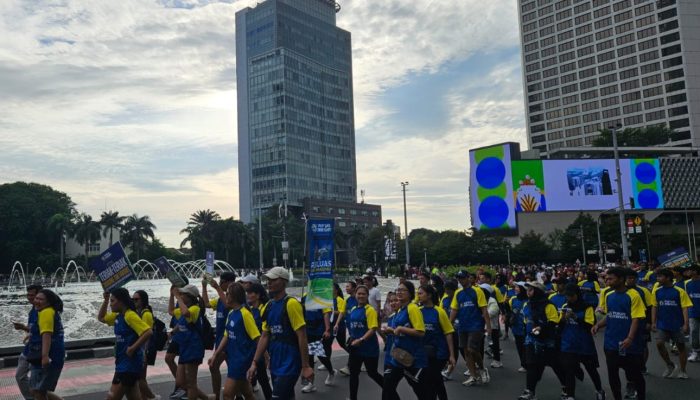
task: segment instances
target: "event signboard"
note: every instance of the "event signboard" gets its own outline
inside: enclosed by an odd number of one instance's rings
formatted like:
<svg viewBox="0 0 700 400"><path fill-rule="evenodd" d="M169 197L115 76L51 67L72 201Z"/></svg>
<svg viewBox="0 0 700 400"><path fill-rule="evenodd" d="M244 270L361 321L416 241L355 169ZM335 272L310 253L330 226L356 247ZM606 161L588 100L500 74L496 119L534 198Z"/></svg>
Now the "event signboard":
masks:
<svg viewBox="0 0 700 400"><path fill-rule="evenodd" d="M677 248L671 252L661 255L657 259L662 268L671 268L680 267L684 268L692 265L692 261L687 251L683 248Z"/></svg>
<svg viewBox="0 0 700 400"><path fill-rule="evenodd" d="M313 310L327 308L333 308L333 277L335 260L334 237L334 219L322 220L316 220L312 219L307 221L307 233L308 249L307 249L309 269L308 277L309 281L305 306L307 310Z"/></svg>
<svg viewBox="0 0 700 400"><path fill-rule="evenodd" d="M511 165L512 149L510 144L504 144L470 151L469 155L471 167L470 172L470 181L471 215L473 224L477 229L498 230L513 230L517 229L516 222L514 200L512 195L513 191L513 179L511 173Z"/></svg>
<svg viewBox="0 0 700 400"><path fill-rule="evenodd" d="M101 283L105 291L108 292L119 287L136 278L131 264L120 242L116 242L99 256L99 258L93 260L91 266Z"/></svg>
<svg viewBox="0 0 700 400"><path fill-rule="evenodd" d="M172 285L179 288L183 287L188 284L188 280L182 276L173 268L171 264L166 257L163 256L153 261L157 267L162 276L164 276L170 281Z"/></svg>

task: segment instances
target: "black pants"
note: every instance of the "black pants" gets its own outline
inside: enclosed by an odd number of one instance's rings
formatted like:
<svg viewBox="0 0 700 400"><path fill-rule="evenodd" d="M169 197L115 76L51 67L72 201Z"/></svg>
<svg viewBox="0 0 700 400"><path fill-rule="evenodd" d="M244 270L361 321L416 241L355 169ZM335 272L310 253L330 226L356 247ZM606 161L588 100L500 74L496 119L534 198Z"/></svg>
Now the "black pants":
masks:
<svg viewBox="0 0 700 400"><path fill-rule="evenodd" d="M272 397L272 390L267 372L267 368L258 368L252 384L254 387L256 380L258 384L259 383L265 399L270 400ZM261 366L265 366L265 358L261 357L256 363L257 365Z"/></svg>
<svg viewBox="0 0 700 400"><path fill-rule="evenodd" d="M525 336L515 335L513 335L515 342L520 362L521 367L526 368L525 347Z"/></svg>
<svg viewBox="0 0 700 400"><path fill-rule="evenodd" d="M622 399L622 386L619 374L619 369L623 369L628 379L633 383L636 390L638 400L645 400L646 396L646 386L644 377L642 373L642 368L644 364L643 354L629 354L621 357L617 351L605 351L608 374L609 385L613 394L614 399L618 400Z"/></svg>
<svg viewBox="0 0 700 400"><path fill-rule="evenodd" d="M359 376L362 364L364 363L368 376L373 380L381 387L383 386L384 382L383 376L377 371L378 365L378 357L363 357L357 354L357 351L351 351L349 356L348 365L350 372L350 376L349 380L350 386L350 400L357 400L357 395L359 384Z"/></svg>
<svg viewBox="0 0 700 400"><path fill-rule="evenodd" d="M541 379L546 366L551 367L562 385L563 387L565 381L564 376L559 359L559 355L555 348L546 348L536 351L534 345L526 345L526 367L527 371L526 382L527 389L534 393L535 393L537 384Z"/></svg>
<svg viewBox="0 0 700 400"><path fill-rule="evenodd" d="M424 386L431 389L424 392L426 396L425 399L430 400L435 400L436 398L440 400L447 400L447 393L441 373L447 363L445 359L441 360L434 358L429 358L428 363L428 367L423 371L426 375L427 384Z"/></svg>
<svg viewBox="0 0 700 400"><path fill-rule="evenodd" d="M597 392L602 390L602 384L600 376L597 369L598 365L597 355L582 355L571 353L562 352L560 355L561 362L565 377L565 390L569 397L575 397L576 377L576 373L580 367L579 365L583 365L592 381Z"/></svg>
<svg viewBox="0 0 700 400"><path fill-rule="evenodd" d="M332 350L332 344L333 338L332 336L328 339L322 339L322 337L309 337L308 342L310 343L315 342L321 340L323 345L324 351L326 355L325 357L318 357L319 361L324 365L329 373L335 373L330 359ZM314 364L314 356L309 354L309 363L313 368Z"/></svg>
<svg viewBox="0 0 700 400"><path fill-rule="evenodd" d="M347 345L347 332L345 327L339 327L337 334L335 338L340 346L348 353L350 353L350 351Z"/></svg>
<svg viewBox="0 0 700 400"><path fill-rule="evenodd" d="M500 329L492 329L491 332L491 339L492 343L490 346L491 351L493 355L493 359L496 361L500 361L501 360L500 349Z"/></svg>
<svg viewBox="0 0 700 400"><path fill-rule="evenodd" d="M431 389L427 384L426 376L423 369L385 366L384 377L384 383L382 389L382 400L400 400L397 390L398 385L403 378L406 377L406 381L412 388L418 399L422 400L425 398L424 392Z"/></svg>

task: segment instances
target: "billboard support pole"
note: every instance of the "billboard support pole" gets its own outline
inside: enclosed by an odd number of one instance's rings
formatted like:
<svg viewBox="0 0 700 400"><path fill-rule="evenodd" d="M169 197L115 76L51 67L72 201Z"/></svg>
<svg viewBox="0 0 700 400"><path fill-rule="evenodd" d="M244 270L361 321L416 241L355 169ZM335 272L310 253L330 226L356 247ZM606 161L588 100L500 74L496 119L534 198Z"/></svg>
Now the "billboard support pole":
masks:
<svg viewBox="0 0 700 400"><path fill-rule="evenodd" d="M603 250L601 237L600 230L600 220L603 213L600 213L597 218L596 223L597 239L598 243L599 263L605 265L604 258L604 250Z"/></svg>
<svg viewBox="0 0 700 400"><path fill-rule="evenodd" d="M615 126L610 128L612 135L615 162L617 187L619 207L619 220L622 249L622 260L625 266L629 265L629 252L627 240L625 232L625 222L624 217L625 211L623 199L621 176L620 163L617 138L617 132L621 127L620 123Z"/></svg>
<svg viewBox="0 0 700 400"><path fill-rule="evenodd" d="M584 265L587 265L586 255L586 251L584 238L584 234L583 225L581 224L580 223L581 241L583 256L583 261Z"/></svg>
<svg viewBox="0 0 700 400"><path fill-rule="evenodd" d="M691 260L694 260L693 255L693 248L691 242L691 237L689 220L687 207L685 210L685 215L687 231L688 243L688 250Z"/></svg>

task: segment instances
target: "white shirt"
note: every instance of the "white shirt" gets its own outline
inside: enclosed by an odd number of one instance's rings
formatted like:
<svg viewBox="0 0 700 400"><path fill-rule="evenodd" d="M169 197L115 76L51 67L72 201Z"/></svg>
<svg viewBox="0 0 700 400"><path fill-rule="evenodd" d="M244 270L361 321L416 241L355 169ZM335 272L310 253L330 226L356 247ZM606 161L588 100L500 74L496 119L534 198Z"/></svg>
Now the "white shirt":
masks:
<svg viewBox="0 0 700 400"><path fill-rule="evenodd" d="M368 301L371 306L379 313L380 311L379 304L380 306L381 298L381 294L378 288L374 287L369 290L369 296Z"/></svg>

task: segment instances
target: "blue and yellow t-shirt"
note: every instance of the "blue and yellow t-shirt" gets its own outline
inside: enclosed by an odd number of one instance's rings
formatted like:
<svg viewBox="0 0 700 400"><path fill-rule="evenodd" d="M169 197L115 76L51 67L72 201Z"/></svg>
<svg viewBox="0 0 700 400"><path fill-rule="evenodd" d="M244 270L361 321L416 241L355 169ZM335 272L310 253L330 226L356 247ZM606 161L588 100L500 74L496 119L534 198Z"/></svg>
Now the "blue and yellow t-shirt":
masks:
<svg viewBox="0 0 700 400"><path fill-rule="evenodd" d="M700 279L694 280L690 280L686 281L686 289L688 296L694 305L688 310L689 318L700 318Z"/></svg>
<svg viewBox="0 0 700 400"><path fill-rule="evenodd" d="M376 310L367 303L364 307L357 306L350 310L347 320L349 334L351 339L361 339L369 330L378 328L378 318ZM357 354L363 357L378 357L379 352L378 340L375 333L371 337L352 350L358 352Z"/></svg>
<svg viewBox="0 0 700 400"><path fill-rule="evenodd" d="M510 298L509 302L511 310L513 317L511 328L511 330L514 336L524 336L526 335L524 318L523 313L523 308L527 300L522 300L516 296Z"/></svg>
<svg viewBox="0 0 700 400"><path fill-rule="evenodd" d="M532 331L535 326L539 326L542 328L546 328L542 325L551 322L555 324L559 322L559 312L556 306L551 303L545 304L544 313L545 320L536 322L532 311L530 302L526 301L523 306L523 318L525 325L526 335L525 344L532 344L537 343L552 347L555 345L555 337L550 337L544 338L542 334L538 335L534 335Z"/></svg>
<svg viewBox="0 0 700 400"><path fill-rule="evenodd" d="M585 355L592 355L596 354L596 349L593 337L590 330L595 321L595 315L593 307L589 306L584 309L574 312L573 318L567 318L567 314L562 311L560 314L561 338L561 352ZM566 303L563 308L568 308Z"/></svg>
<svg viewBox="0 0 700 400"><path fill-rule="evenodd" d="M652 293L652 306L657 307L656 320L656 325L658 329L673 332L680 331L684 324L684 319L682 309L692 307L693 303L688 296L686 291L676 286L672 286L668 287L660 286Z"/></svg>
<svg viewBox="0 0 700 400"><path fill-rule="evenodd" d="M566 302L566 296L557 292L552 294L547 299L556 307L557 311L560 311L563 306Z"/></svg>
<svg viewBox="0 0 700 400"><path fill-rule="evenodd" d="M130 358L127 354L127 349L135 343L142 334L150 329L150 328L134 310L128 310L123 313L107 313L104 318L104 322L109 326L113 326L116 340L115 349L115 372L122 372L140 373L143 367L143 358L144 356L143 347L138 349Z"/></svg>
<svg viewBox="0 0 700 400"><path fill-rule="evenodd" d="M460 332L480 332L484 330L485 322L483 315L482 308L487 306L487 301L483 291L479 288L471 287L458 289L453 297L450 307L453 310L457 310L457 318L460 322L458 328Z"/></svg>
<svg viewBox="0 0 700 400"><path fill-rule="evenodd" d="M604 349L607 351L619 351L619 344L627 338L633 319L645 320L646 312L643 301L636 290L629 289L620 293L610 289L603 297L601 303L601 309L606 315L606 326L604 340ZM632 345L627 349L627 353L632 354L642 354L644 350L644 337L638 331L634 338ZM639 321L641 325L645 321Z"/></svg>
<svg viewBox="0 0 700 400"><path fill-rule="evenodd" d="M268 332L271 338L269 346L270 362L270 370L272 375L277 376L298 376L301 371L301 357L296 334L297 330L305 327L306 323L301 305L299 301L292 297L286 297L279 300L271 300L266 306L265 313L265 317L263 321L263 331ZM286 318L282 317L286 314Z"/></svg>
<svg viewBox="0 0 700 400"><path fill-rule="evenodd" d="M184 363L201 361L204 356L204 345L201 333L203 329L202 321L200 318L201 308L197 305L193 305L188 308L189 315L186 317L182 315L180 308L174 310L173 315L176 320L176 331L173 337L173 341L178 343L180 352L179 362Z"/></svg>
<svg viewBox="0 0 700 400"><path fill-rule="evenodd" d="M42 335L46 333L51 333L51 346L49 351L50 367L55 368L63 368L65 356L64 333L60 313L57 313L53 307L47 307L37 312L37 323L33 324L30 328L29 352L30 356L34 355L39 358L30 360L34 367L41 367L41 359L43 342L42 341Z"/></svg>
<svg viewBox="0 0 700 400"><path fill-rule="evenodd" d="M256 324L253 314L246 307L242 307L237 310L232 310L228 313L225 325L224 337L228 338L226 349L228 377L235 380L246 380L246 373L252 362L256 351L256 341L260 336L260 332Z"/></svg>
<svg viewBox="0 0 700 400"><path fill-rule="evenodd" d="M210 300L209 305L213 310L214 308L216 314L215 323L215 345L217 348L224 335L226 328L226 323L228 314L228 310L226 307L225 302L218 298L216 299Z"/></svg>
<svg viewBox="0 0 700 400"><path fill-rule="evenodd" d="M409 352L414 355L414 360L413 367L418 368L422 368L427 367L427 357L423 345L423 340L419 337L404 335L399 335L394 337L394 341L393 345ZM398 310L393 320L394 327L404 326L412 328L418 331L425 332L425 328L422 314L418 306L412 302Z"/></svg>
<svg viewBox="0 0 700 400"><path fill-rule="evenodd" d="M29 312L28 315L28 319L27 326L29 331L29 335L31 335L32 330L32 326L36 324L38 319L38 313L36 309L37 308L32 307ZM29 345L30 341L28 339L23 350L22 354L26 357L29 353Z"/></svg>
<svg viewBox="0 0 700 400"><path fill-rule="evenodd" d="M310 342L313 339L319 339L323 334L325 330L325 323L324 316L328 313L332 313L332 309L328 308L318 309L314 310L304 309L304 319L306 323L306 331ZM301 301L304 305L306 301L306 296L304 296Z"/></svg>
<svg viewBox="0 0 700 400"><path fill-rule="evenodd" d="M445 360L449 358L449 350L446 338L446 335L454 333L454 329L445 311L439 307L422 307L421 310L423 317L425 328L425 334L423 341L425 346L432 346L435 350L435 358L439 360Z"/></svg>
<svg viewBox="0 0 700 400"><path fill-rule="evenodd" d="M582 293L584 302L592 307L596 307L599 303L598 294L601 292L599 283L596 281L587 281L580 281L578 284Z"/></svg>

